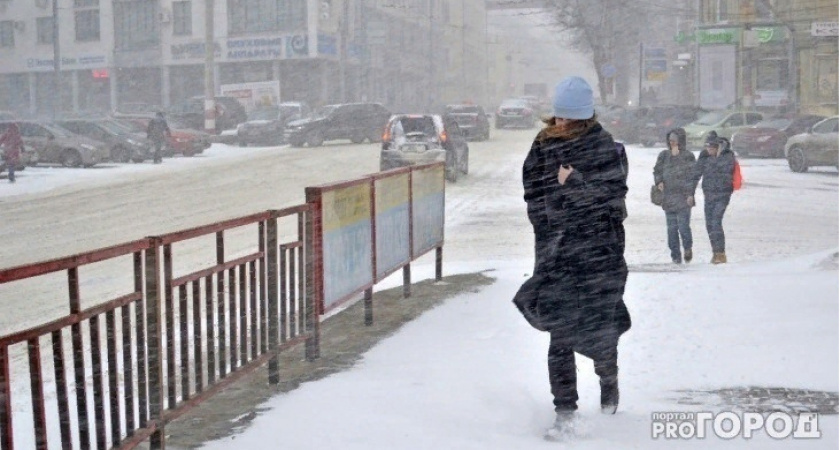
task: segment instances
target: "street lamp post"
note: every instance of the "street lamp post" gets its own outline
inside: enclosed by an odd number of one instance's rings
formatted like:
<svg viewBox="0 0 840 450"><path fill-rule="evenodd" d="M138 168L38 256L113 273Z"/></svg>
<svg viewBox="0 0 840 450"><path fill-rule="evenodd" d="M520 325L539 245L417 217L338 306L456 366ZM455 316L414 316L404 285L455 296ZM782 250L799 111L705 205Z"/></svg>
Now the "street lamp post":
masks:
<svg viewBox="0 0 840 450"><path fill-rule="evenodd" d="M53 112L52 110L53 119L56 119L59 112L63 108L62 103L60 71L61 67L60 46L59 31L58 0L53 0L52 4L53 22L53 67L54 71L53 84Z"/></svg>

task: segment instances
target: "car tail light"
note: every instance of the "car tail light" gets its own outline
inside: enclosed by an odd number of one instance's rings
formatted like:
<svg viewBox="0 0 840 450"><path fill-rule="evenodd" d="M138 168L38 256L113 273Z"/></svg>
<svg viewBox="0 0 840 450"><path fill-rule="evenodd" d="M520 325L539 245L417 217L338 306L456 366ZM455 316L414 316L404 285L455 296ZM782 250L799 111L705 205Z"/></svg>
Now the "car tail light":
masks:
<svg viewBox="0 0 840 450"><path fill-rule="evenodd" d="M439 136L441 143L446 143L448 139L447 133L445 131L441 131L441 132Z"/></svg>
<svg viewBox="0 0 840 450"><path fill-rule="evenodd" d="M390 142L391 140L390 126L386 125L385 129L384 129L382 137L382 141L386 143Z"/></svg>

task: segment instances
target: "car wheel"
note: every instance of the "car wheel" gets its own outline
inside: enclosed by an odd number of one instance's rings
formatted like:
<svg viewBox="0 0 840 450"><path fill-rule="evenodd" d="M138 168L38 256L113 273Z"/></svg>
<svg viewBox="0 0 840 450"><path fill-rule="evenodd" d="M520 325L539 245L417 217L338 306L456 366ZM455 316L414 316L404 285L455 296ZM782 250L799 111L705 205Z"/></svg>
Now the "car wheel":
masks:
<svg viewBox="0 0 840 450"><path fill-rule="evenodd" d="M365 137L360 135L355 135L351 137L350 140L353 144L360 144L364 142Z"/></svg>
<svg viewBox="0 0 840 450"><path fill-rule="evenodd" d="M372 143L377 143L381 142L382 138L382 136L376 131L372 131L368 136L368 140Z"/></svg>
<svg viewBox="0 0 840 450"><path fill-rule="evenodd" d="M799 173L803 173L807 171L808 167L807 160L804 153L800 147L794 146L789 150L788 155L788 161L790 169L794 172Z"/></svg>
<svg viewBox="0 0 840 450"><path fill-rule="evenodd" d="M298 148L303 146L305 142L296 140L290 140L289 142L289 146Z"/></svg>
<svg viewBox="0 0 840 450"><path fill-rule="evenodd" d="M318 147L322 145L324 141L323 135L319 131L315 131L310 133L306 141L309 147Z"/></svg>
<svg viewBox="0 0 840 450"><path fill-rule="evenodd" d="M141 157L137 156L139 157L134 157L130 160L135 163L140 163L144 162L145 159L142 157Z"/></svg>
<svg viewBox="0 0 840 450"><path fill-rule="evenodd" d="M239 147L247 147L248 145L247 141L241 140L239 142Z"/></svg>
<svg viewBox="0 0 840 450"><path fill-rule="evenodd" d="M111 154L111 158L112 162L125 163L129 161L130 157L129 151L125 147L117 146L112 149Z"/></svg>
<svg viewBox="0 0 840 450"><path fill-rule="evenodd" d="M82 166L82 159L80 154L77 150L71 149L65 149L61 154L60 161L63 167L78 167Z"/></svg>

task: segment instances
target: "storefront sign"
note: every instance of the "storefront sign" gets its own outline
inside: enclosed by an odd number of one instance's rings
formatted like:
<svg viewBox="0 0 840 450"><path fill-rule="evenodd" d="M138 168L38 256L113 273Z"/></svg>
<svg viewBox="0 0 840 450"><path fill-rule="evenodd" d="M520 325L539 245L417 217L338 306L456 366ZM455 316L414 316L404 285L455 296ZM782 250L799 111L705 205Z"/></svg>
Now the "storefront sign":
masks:
<svg viewBox="0 0 840 450"><path fill-rule="evenodd" d="M284 57L283 46L283 37L275 37L271 38L259 38L237 39L231 39L227 41L227 60L245 60L258 59L262 60L271 59L281 59Z"/></svg>
<svg viewBox="0 0 840 450"><path fill-rule="evenodd" d="M736 44L740 42L740 28L726 28L722 29L712 29L698 30L695 36L698 44L701 45L729 44Z"/></svg>
<svg viewBox="0 0 840 450"><path fill-rule="evenodd" d="M106 55L85 55L77 57L69 56L61 57L61 69L68 70L87 68L100 68L107 65L108 61ZM36 70L52 70L54 67L53 63L55 59L48 59L30 58L26 60L26 65L28 69Z"/></svg>
<svg viewBox="0 0 840 450"><path fill-rule="evenodd" d="M171 55L173 60L201 59L205 58L205 44L202 42L191 42L193 43L174 44L170 46ZM215 57L220 57L222 52L220 44L214 41L214 51Z"/></svg>
<svg viewBox="0 0 840 450"><path fill-rule="evenodd" d="M811 28L811 35L817 37L838 37L838 22L813 22Z"/></svg>

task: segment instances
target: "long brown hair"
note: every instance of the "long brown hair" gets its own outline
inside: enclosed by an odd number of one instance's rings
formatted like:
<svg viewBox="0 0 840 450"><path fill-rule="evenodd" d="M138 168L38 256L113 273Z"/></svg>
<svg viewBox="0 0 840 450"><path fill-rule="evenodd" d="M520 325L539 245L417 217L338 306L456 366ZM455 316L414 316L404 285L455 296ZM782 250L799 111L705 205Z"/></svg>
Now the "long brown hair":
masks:
<svg viewBox="0 0 840 450"><path fill-rule="evenodd" d="M568 140L577 138L585 134L598 124L597 116L595 113L592 118L581 120L575 120L568 122L563 125L558 125L554 117L543 118L542 121L546 125L538 135L538 139L542 140L552 138L558 138Z"/></svg>

